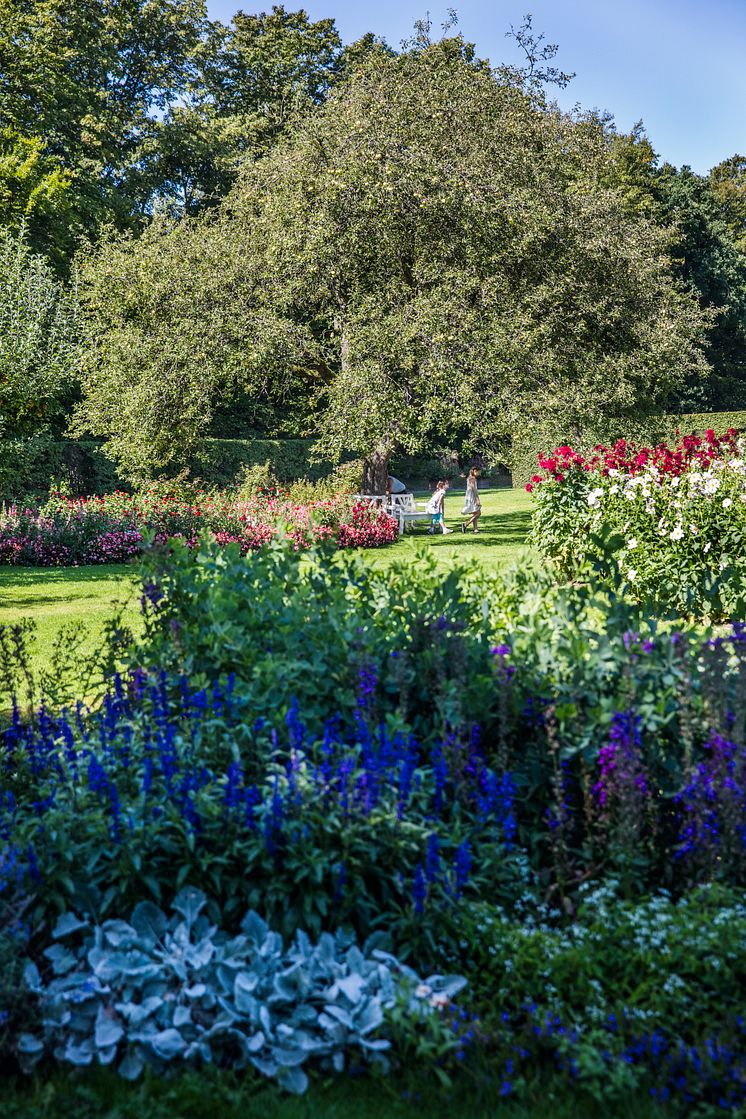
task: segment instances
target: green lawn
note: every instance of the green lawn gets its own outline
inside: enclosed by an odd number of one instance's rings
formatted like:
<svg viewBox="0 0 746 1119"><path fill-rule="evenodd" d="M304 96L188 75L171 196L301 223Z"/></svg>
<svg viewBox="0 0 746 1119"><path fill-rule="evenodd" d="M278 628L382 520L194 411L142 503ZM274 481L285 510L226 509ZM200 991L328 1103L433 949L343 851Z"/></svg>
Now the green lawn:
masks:
<svg viewBox="0 0 746 1119"><path fill-rule="evenodd" d="M396 546L366 553L366 558L377 567L385 567L407 555L416 556L424 546L435 555L438 565L448 569L455 561L471 563L477 562L489 570L496 570L529 555L531 550L525 543L530 524L531 498L524 490L504 488L485 492L481 495L483 512L479 522L479 533L462 535L459 528L464 519L460 514L465 494L457 490L447 495L445 505L445 520L447 527L457 530L450 535L428 535L426 522L416 525L413 531L408 531ZM422 494L418 499L423 501L427 495Z"/></svg>
<svg viewBox="0 0 746 1119"><path fill-rule="evenodd" d="M48 669L55 639L67 623L83 623L89 631L88 646L92 647L100 635L105 620L112 616L117 605L126 604L125 621L135 629L139 623L136 566L110 565L61 568L0 568L0 624L17 621L22 617L32 618L36 625L36 663L40 669ZM392 547L364 552L367 561L381 570L403 559L415 562L425 549L435 556L439 566L445 570L456 561L478 563L492 571L531 554L525 542L530 520L530 498L524 491L505 488L483 493L483 513L478 534L428 535L426 522L417 526ZM446 498L446 524L458 530L463 493L453 492Z"/></svg>
<svg viewBox="0 0 746 1119"><path fill-rule="evenodd" d="M643 1097L595 1104L586 1097L568 1096L524 1105L501 1100L496 1089L472 1092L463 1082L451 1091L403 1092L395 1078L355 1079L336 1077L325 1083L314 1081L305 1097L286 1096L269 1083L257 1084L255 1078L220 1072L209 1067L201 1072L187 1072L171 1077L148 1076L144 1082L129 1085L108 1070L57 1071L52 1078L41 1077L4 1089L3 1101L15 1119L147 1119L550 1119L652 1119L664 1119L665 1113Z"/></svg>
<svg viewBox="0 0 746 1119"><path fill-rule="evenodd" d="M41 671L49 667L55 642L63 628L70 624L83 624L89 634L81 650L91 650L100 637L104 622L114 614L118 605L126 604L125 621L135 628L139 622L136 568L122 565L58 568L0 568L0 624L17 622L22 618L30 618L36 625L35 649L37 666Z"/></svg>

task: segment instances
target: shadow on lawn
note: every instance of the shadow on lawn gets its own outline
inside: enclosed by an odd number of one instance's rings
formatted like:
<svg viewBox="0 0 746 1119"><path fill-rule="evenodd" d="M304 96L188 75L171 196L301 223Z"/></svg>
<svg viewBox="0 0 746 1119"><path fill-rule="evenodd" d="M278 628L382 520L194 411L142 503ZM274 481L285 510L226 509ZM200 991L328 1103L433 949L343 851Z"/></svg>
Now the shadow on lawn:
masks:
<svg viewBox="0 0 746 1119"><path fill-rule="evenodd" d="M62 584L66 583L81 584L95 583L119 578L129 574L134 576L137 572L137 565L117 564L115 565L90 565L75 567L8 567L0 570L0 589L5 586L16 587L31 587L38 584Z"/></svg>
<svg viewBox="0 0 746 1119"><path fill-rule="evenodd" d="M479 548L500 547L514 547L528 544L528 534L530 529L531 511L514 511L509 513L499 514L486 514L480 517L478 533L462 533L460 528L464 518L447 515L446 524L455 531L447 537L437 532L432 538L433 547L460 545ZM426 531L417 534L423 538L429 537Z"/></svg>
<svg viewBox="0 0 746 1119"><path fill-rule="evenodd" d="M0 613L8 609L21 613L47 607L64 608L65 604L78 603L81 607L87 602L96 606L104 605L108 608L122 604L121 587L112 587L110 596L99 589L99 584L107 582L114 583L137 575L137 565L109 565L53 568L49 567L9 567L0 571Z"/></svg>

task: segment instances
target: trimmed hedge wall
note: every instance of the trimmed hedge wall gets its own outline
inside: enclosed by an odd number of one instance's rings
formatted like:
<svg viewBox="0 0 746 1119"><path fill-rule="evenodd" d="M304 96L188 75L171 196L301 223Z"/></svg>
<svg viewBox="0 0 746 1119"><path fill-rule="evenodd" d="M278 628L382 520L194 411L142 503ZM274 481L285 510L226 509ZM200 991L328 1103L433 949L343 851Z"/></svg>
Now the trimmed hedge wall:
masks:
<svg viewBox="0 0 746 1119"><path fill-rule="evenodd" d="M329 475L334 467L327 463L314 463L310 461L315 441L311 439L211 439L204 439L201 449L189 464L193 475L204 479L209 485L228 486L234 483L243 467L262 466L269 462L275 475L280 482L287 483L304 477L314 481Z"/></svg>
<svg viewBox="0 0 746 1119"><path fill-rule="evenodd" d="M712 413L693 413L650 417L626 424L624 429L620 430L619 422L609 421L609 426L585 430L580 440L574 440L563 433L552 432L548 429L537 428L527 436L514 440L510 460L513 486L521 489L538 469L538 454L547 453L565 441L586 451L598 443L613 443L622 436L640 445L676 439L676 432L701 434L710 427L720 434L730 427L746 431L746 410Z"/></svg>
<svg viewBox="0 0 746 1119"><path fill-rule="evenodd" d="M0 498L18 498L31 495L36 496L45 496L54 485L65 484L74 494L92 494L110 492L123 487L115 465L102 451L100 443L92 440L74 440L56 441L52 440L30 445L21 468L13 477L12 483L5 486L0 494Z"/></svg>
<svg viewBox="0 0 746 1119"><path fill-rule="evenodd" d="M235 482L242 468L270 463L277 478L285 484L304 477L316 481L332 472L331 464L312 462L314 439L207 439L189 464L192 475L201 478L209 485L227 487ZM67 484L74 493L102 493L125 487L112 462L102 451L100 443L92 440L52 442L40 445L36 456L31 456L9 490L0 497L17 497L48 492L51 482ZM730 427L746 431L746 410L716 413L696 413L655 417L626 426L625 436L641 444L675 438L676 431L701 433L710 426L720 432ZM454 452L444 451L432 456L400 456L392 461L392 472L413 488L422 488L440 478L456 478L462 472ZM547 430L535 429L530 436L514 440L510 461L513 487L522 487L537 469L537 456L566 440L566 436L553 434ZM598 442L610 442L620 437L617 428L585 432L579 446L586 449ZM509 485L511 476L505 465L497 464L485 467L484 474L494 485Z"/></svg>

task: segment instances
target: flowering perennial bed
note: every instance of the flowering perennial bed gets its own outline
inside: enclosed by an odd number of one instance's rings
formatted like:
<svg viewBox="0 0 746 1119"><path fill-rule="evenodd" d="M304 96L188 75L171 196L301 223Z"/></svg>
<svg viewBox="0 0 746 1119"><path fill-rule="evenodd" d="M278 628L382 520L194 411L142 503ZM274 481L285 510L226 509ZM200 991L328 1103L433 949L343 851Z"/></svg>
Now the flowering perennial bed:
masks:
<svg viewBox="0 0 746 1119"><path fill-rule="evenodd" d="M355 502L344 496L300 505L272 495L243 501L205 496L190 502L152 492L136 495L118 492L100 497L70 498L57 494L45 502L0 507L0 564L39 566L118 563L126 562L141 552L147 537L158 543L177 537L194 549L200 536L207 535L221 545L237 543L243 553L260 548L279 536L287 537L298 551L325 542L340 548L365 548L386 546L397 539L397 522L379 509Z"/></svg>
<svg viewBox="0 0 746 1119"><path fill-rule="evenodd" d="M676 1102L680 1114L707 1115L746 1105L746 1030L741 993L746 983L746 626L662 625L636 604L586 582L558 587L545 570L512 572L502 580L427 567L373 571L358 557L311 551L300 564L292 544L242 556L205 541L197 563L185 544L144 556L144 634L92 705L65 698L55 707L16 704L0 733L0 1060L42 1073L56 1063L113 1066L126 1076L208 1062L274 1078L301 1091L309 1073L384 1068L404 1084L474 1080L496 1095L555 1100L563 1090L604 1102L634 1092ZM0 689L18 664L23 695L23 626L0 628Z"/></svg>
<svg viewBox="0 0 746 1119"><path fill-rule="evenodd" d="M534 475L526 489L534 492L533 541L566 575L576 572L588 561L616 561L611 576L626 583L636 595L691 615L742 616L746 595L746 447L732 428L720 438L710 429L703 438L687 435L673 448L665 444L639 450L623 440L610 448L598 446L589 458L565 444L538 461L543 473Z"/></svg>
<svg viewBox="0 0 746 1119"><path fill-rule="evenodd" d="M593 898L581 922L563 930L560 915L538 901L543 884L572 872L581 883L608 860L635 893L645 889L644 867L679 890L714 877L744 882L746 818L746 753L741 743L717 735L697 746L676 791L665 788L632 712L618 713L592 767L567 761L528 796L527 783L539 760L514 754L510 770L491 760L489 744L452 737L425 751L415 740L367 722L377 680L361 672L357 730L347 734L333 718L320 740L308 736L297 707L288 712L284 734L250 728L256 745L238 762L230 754L248 732L232 678L209 689L138 672L115 683L96 713L83 709L24 724L17 714L2 740L0 899L28 917L13 926L20 955L31 950L16 1008L2 1011L14 1023L31 1008L33 1022L10 1038L23 1067L32 1067L46 1052L75 1065L118 1063L125 1076L137 1076L146 1062L161 1070L183 1059L253 1067L298 1091L306 1086L299 1066L321 1061L340 1070L359 1049L373 1057L424 1034L440 1046L439 1066L489 1059L499 1092L506 1096L547 1063L563 1078L588 1077L588 1061L603 1081L642 1082L662 1098L717 1101L726 1108L744 1104L744 1023L726 999L717 1026L678 1006L679 987L697 990L697 1001L714 999L714 976L669 974L662 994L655 990L662 965L649 955L677 923L689 969L686 923L694 919L664 897L639 905L642 922L623 912L600 923ZM463 1010L450 1002L463 980L416 979L402 991L411 1024L396 1018L398 961L380 954L365 958L342 934L314 946L300 933L287 959L276 936L270 954L250 940L267 941L267 927L243 913L248 901L289 933L300 925L352 926L360 938L377 927L395 931L397 943L466 973L473 990ZM626 942L651 980L647 994L626 980L598 982L601 927L617 925L611 960ZM577 953L593 960L574 977L592 996L537 982L536 954L547 969L571 967ZM511 688L508 648L496 647L494 687ZM151 902L180 887L171 924ZM746 943L746 911L733 902L738 944ZM70 938L99 924L95 938L73 949ZM417 1000L426 996L427 1021L417 1014ZM522 912L523 928L508 918ZM198 915L210 899L209 919Z"/></svg>

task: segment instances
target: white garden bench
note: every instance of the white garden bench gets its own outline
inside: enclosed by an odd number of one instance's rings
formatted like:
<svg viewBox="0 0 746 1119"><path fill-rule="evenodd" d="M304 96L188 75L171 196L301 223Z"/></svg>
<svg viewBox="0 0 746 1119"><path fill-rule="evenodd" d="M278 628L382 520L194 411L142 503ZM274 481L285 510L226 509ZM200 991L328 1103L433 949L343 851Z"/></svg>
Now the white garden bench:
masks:
<svg viewBox="0 0 746 1119"><path fill-rule="evenodd" d="M411 492L401 494L392 494L389 506L387 511L398 520L399 528L399 534L402 536L407 526L412 526L419 521L431 521L432 515L424 510L425 503L419 503L424 507L419 509Z"/></svg>
<svg viewBox="0 0 746 1119"><path fill-rule="evenodd" d="M404 532L407 526L412 526L419 521L431 521L431 514L422 509L418 509L412 493L404 493L400 494L382 495L354 494L354 499L373 505L378 505L397 520L400 537Z"/></svg>

